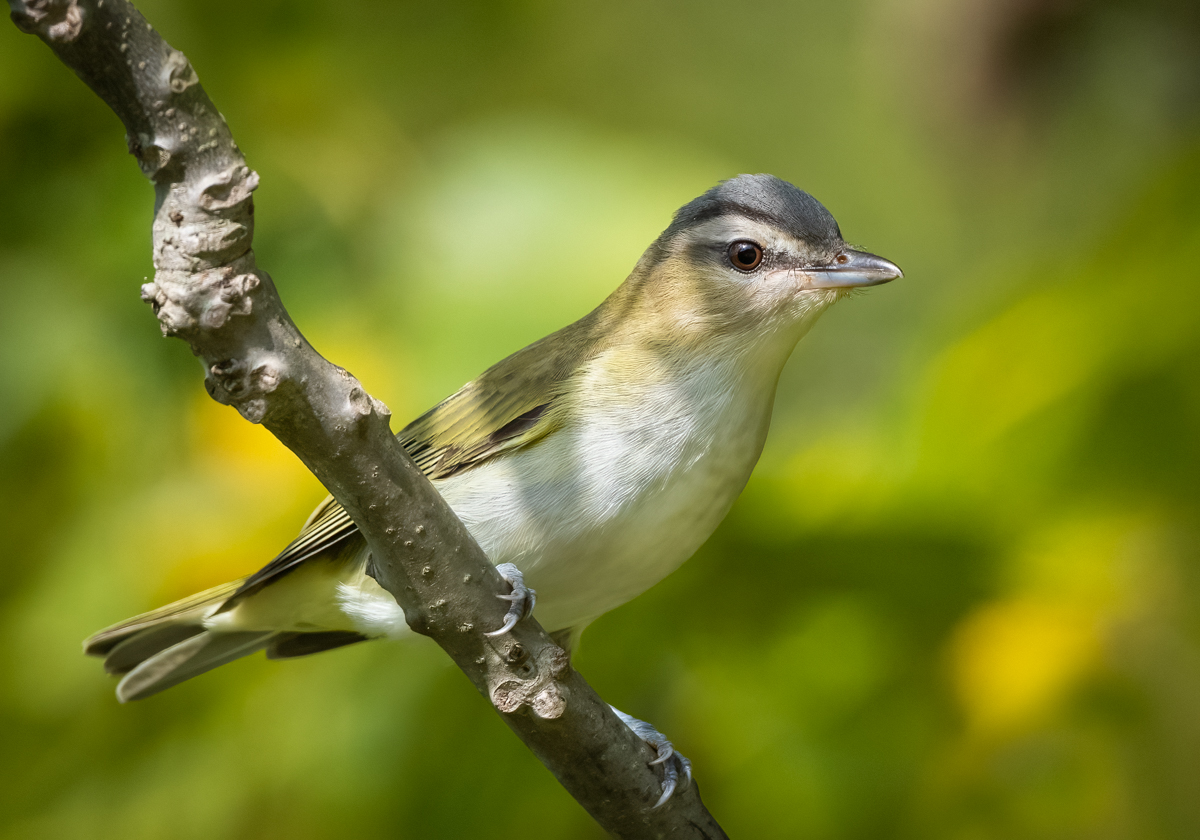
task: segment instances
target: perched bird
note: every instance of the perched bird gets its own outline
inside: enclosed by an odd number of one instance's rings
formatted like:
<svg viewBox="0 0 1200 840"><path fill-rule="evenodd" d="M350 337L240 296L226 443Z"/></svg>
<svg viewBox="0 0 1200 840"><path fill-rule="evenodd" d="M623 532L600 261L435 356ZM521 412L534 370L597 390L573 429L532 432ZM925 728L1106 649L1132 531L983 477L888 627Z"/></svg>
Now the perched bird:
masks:
<svg viewBox="0 0 1200 840"><path fill-rule="evenodd" d="M401 443L515 589L503 632L532 608L535 588L538 620L569 650L588 622L642 593L682 564L712 533L744 487L765 443L778 378L792 350L822 312L853 289L885 283L902 275L896 264L846 246L834 217L811 195L770 175L743 175L720 184L681 208L616 291L583 318L501 361L398 433ZM116 689L120 701L141 699L241 656L265 649L269 658L288 658L409 632L397 602L366 573L369 549L346 512L330 497L317 508L297 538L259 572L110 627L85 641L86 653L104 657L107 672L124 675ZM647 724L622 716L667 759L671 745ZM687 762L667 762L669 787Z"/></svg>

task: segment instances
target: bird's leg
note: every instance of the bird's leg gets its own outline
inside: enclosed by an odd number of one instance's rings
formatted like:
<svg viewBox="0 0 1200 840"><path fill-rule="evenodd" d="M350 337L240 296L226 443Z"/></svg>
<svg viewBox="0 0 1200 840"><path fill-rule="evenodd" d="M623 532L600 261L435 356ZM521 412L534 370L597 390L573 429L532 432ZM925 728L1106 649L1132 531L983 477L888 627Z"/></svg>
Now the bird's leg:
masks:
<svg viewBox="0 0 1200 840"><path fill-rule="evenodd" d="M526 587L522 574L516 565L511 563L505 563L495 566L503 578L511 587L511 593L507 595L498 595L497 597L511 602L501 628L495 631L483 634L489 637L500 636L512 629L521 619L530 616L536 603L536 590Z"/></svg>
<svg viewBox="0 0 1200 840"><path fill-rule="evenodd" d="M663 764L664 778L662 786L662 793L654 808L660 807L671 797L677 786L680 773L684 775L683 785L684 789L692 781L691 762L675 750L671 742L660 732L651 725L610 706L619 718L640 738L654 748L658 756L650 765Z"/></svg>

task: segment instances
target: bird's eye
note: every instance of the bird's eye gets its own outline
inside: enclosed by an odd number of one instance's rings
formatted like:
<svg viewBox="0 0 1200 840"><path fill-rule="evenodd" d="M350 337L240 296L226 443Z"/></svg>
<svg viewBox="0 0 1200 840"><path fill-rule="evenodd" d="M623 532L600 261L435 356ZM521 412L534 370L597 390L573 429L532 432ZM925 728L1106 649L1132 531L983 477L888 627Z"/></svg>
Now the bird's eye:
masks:
<svg viewBox="0 0 1200 840"><path fill-rule="evenodd" d="M835 262L839 265L846 265L849 261L849 256L843 253L839 253L835 259Z"/></svg>
<svg viewBox="0 0 1200 840"><path fill-rule="evenodd" d="M763 249L754 242L742 240L733 243L729 246L728 255L731 265L740 270L746 272L752 271L759 266L763 258Z"/></svg>

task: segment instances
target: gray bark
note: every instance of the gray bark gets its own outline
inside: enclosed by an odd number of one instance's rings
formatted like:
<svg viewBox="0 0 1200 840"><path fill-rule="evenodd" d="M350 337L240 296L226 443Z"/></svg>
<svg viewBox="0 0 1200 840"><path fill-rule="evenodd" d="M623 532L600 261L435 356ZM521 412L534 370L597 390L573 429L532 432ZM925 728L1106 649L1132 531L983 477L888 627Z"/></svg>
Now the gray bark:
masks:
<svg viewBox="0 0 1200 840"><path fill-rule="evenodd" d="M623 838L720 838L726 835L704 808L694 784L655 811L662 771L648 766L655 753L629 730L570 665L567 656L533 619L520 622L510 633L492 640L482 634L502 624L506 603L494 597L508 588L459 520L405 453L389 429L389 411L349 373L318 355L290 319L268 274L256 266L251 244L254 222L252 193L259 184L185 56L168 45L127 0L10 0L13 21L24 31L39 36L117 115L126 128L129 149L156 190L153 230L154 280L142 286L142 296L153 308L164 334L183 339L203 362L208 394L273 432L311 470L347 510L369 543L378 580L398 600L412 629L436 640L513 730L604 829ZM497 820L538 818L502 813Z"/></svg>

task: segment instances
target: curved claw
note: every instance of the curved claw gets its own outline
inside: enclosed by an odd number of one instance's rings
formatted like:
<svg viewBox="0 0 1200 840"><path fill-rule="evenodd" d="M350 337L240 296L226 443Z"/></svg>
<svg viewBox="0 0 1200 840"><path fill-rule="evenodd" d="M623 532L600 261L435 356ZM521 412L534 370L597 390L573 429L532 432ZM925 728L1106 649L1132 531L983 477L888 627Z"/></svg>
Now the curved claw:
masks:
<svg viewBox="0 0 1200 840"><path fill-rule="evenodd" d="M691 762L675 750L671 742L651 725L626 714L614 707L610 707L627 726L640 738L656 750L657 758L649 762L650 766L663 765L662 793L653 808L657 809L666 803L678 789L684 789L692 783ZM678 784L681 769L684 776L682 787Z"/></svg>
<svg viewBox="0 0 1200 840"><path fill-rule="evenodd" d="M659 799L653 807L653 809L657 809L666 803L670 799L674 792L676 785L676 781L674 777L668 777L663 784L663 792Z"/></svg>
<svg viewBox="0 0 1200 840"><path fill-rule="evenodd" d="M511 630L518 623L520 615L514 615L511 611L506 614L504 623L498 630L484 633L484 637L494 637L502 635Z"/></svg>
<svg viewBox="0 0 1200 840"><path fill-rule="evenodd" d="M510 631L520 620L529 616L533 611L536 601L536 591L525 586L522 573L514 564L506 563L496 567L504 580L510 584L512 591L508 594L496 594L497 599L508 601L511 605L507 612L502 626L498 630L485 633L485 637L494 637L502 635Z"/></svg>
<svg viewBox="0 0 1200 840"><path fill-rule="evenodd" d="M664 777L662 788L663 792L653 808L657 809L667 802L677 789L686 789L692 782L691 762L683 756L676 752L668 741L664 746L664 753L650 765L663 763ZM684 780L682 786L678 786L679 771L682 767L684 774Z"/></svg>

